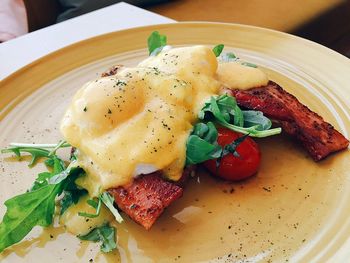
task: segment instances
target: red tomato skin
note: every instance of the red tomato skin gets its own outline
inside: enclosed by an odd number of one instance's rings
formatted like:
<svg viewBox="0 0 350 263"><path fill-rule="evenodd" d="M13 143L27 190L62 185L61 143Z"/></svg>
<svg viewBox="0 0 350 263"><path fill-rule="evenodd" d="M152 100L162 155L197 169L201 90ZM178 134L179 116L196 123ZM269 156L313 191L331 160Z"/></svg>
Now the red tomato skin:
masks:
<svg viewBox="0 0 350 263"><path fill-rule="evenodd" d="M252 176L257 172L260 165L261 159L261 153L258 145L252 138L248 137L237 147L236 151L239 153L240 157L236 157L232 154L228 154L221 159L220 165L218 170L216 164L216 159L206 161L203 164L212 174L221 178L232 181L237 181L245 179ZM233 131L226 128L218 128L218 144L223 147L226 145L232 143L236 139L244 135Z"/></svg>

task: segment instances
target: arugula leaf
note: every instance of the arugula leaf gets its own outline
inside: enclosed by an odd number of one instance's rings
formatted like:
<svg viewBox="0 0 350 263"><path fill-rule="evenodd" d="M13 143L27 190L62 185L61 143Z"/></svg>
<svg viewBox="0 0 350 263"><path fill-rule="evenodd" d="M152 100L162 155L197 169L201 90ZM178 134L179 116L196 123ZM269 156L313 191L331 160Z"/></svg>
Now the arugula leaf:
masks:
<svg viewBox="0 0 350 263"><path fill-rule="evenodd" d="M21 153L29 153L32 157L32 158L28 165L30 167L34 166L39 158L45 157L48 158L54 155L56 151L60 148L66 147L70 147L70 145L64 141L61 141L57 144L32 144L16 143L12 143L10 144L10 148L3 149L2 148L1 153L8 153L13 152L16 156L20 158L21 157ZM51 148L51 151L47 150Z"/></svg>
<svg viewBox="0 0 350 263"><path fill-rule="evenodd" d="M30 191L33 191L38 189L46 185L47 185L47 179L51 177L52 175L52 173L48 172L41 172L43 173L39 173L37 178L34 182L33 186L31 187Z"/></svg>
<svg viewBox="0 0 350 263"><path fill-rule="evenodd" d="M53 168L54 164L54 162L53 158L49 158L44 161L44 162L47 167Z"/></svg>
<svg viewBox="0 0 350 263"><path fill-rule="evenodd" d="M54 199L59 193L61 189L61 185L46 185L40 189L17 196L10 199L5 202L7 209L7 211L0 226L0 252L11 245L21 241L31 230L36 225L45 227L51 225L55 207Z"/></svg>
<svg viewBox="0 0 350 263"><path fill-rule="evenodd" d="M211 98L210 102L206 103L198 115L199 119L204 119L206 114L216 112L220 119L222 116L222 121L226 121L229 122L233 121L235 125L242 127L244 122L243 114L241 110L238 106L234 97L225 94L220 96L216 98L212 97Z"/></svg>
<svg viewBox="0 0 350 263"><path fill-rule="evenodd" d="M60 208L61 206L60 215L62 215L71 205L76 204L77 204L80 198L88 193L87 190L79 188L75 183L75 182L71 180L67 185L65 188L65 190L63 192L63 197L60 201ZM84 176L85 174L86 173L82 170L81 169L81 174L78 176Z"/></svg>
<svg viewBox="0 0 350 263"><path fill-rule="evenodd" d="M220 56L220 60L223 62L230 62L235 61L239 59L234 53L230 52L226 53L224 53L224 54Z"/></svg>
<svg viewBox="0 0 350 263"><path fill-rule="evenodd" d="M270 129L272 125L272 124L271 120L264 116L262 112L260 111L246 110L248 111L242 111L244 120L244 126L247 127L253 126L257 126L257 130L261 130L261 131Z"/></svg>
<svg viewBox="0 0 350 263"><path fill-rule="evenodd" d="M55 155L57 150L64 147L71 147L71 145L66 142L67 141L62 140L60 141L59 142L51 151L50 150L49 156Z"/></svg>
<svg viewBox="0 0 350 263"><path fill-rule="evenodd" d="M74 147L74 148L71 149L70 161L72 162L77 160L78 159L79 151L78 149Z"/></svg>
<svg viewBox="0 0 350 263"><path fill-rule="evenodd" d="M28 153L32 156L32 158L28 165L30 167L34 166L39 158L44 157L49 157L49 153L51 152L45 149L30 147L10 147L12 148L3 149L2 148L1 153L8 153L12 152L19 158L21 157L21 153L23 152Z"/></svg>
<svg viewBox="0 0 350 263"><path fill-rule="evenodd" d="M248 62L243 62L240 64L246 66L250 67L257 68L258 66L252 63Z"/></svg>
<svg viewBox="0 0 350 263"><path fill-rule="evenodd" d="M224 48L224 45L223 44L220 44L216 45L213 49L213 51L216 57L219 57L222 52Z"/></svg>
<svg viewBox="0 0 350 263"><path fill-rule="evenodd" d="M229 53L225 53L219 57L220 61L225 62L232 62L236 61L240 63L241 65L250 67L255 68L259 67L255 64L248 62L243 61L233 53L231 52L227 52Z"/></svg>
<svg viewBox="0 0 350 263"><path fill-rule="evenodd" d="M55 155L48 159L44 162L50 167L52 167L53 171L50 173L51 172L47 172L39 173L37 178L34 183L31 189L31 191L38 189L48 184L48 182L50 179L51 178L57 174L59 174L65 170L65 165L63 161ZM47 161L50 160L50 162Z"/></svg>
<svg viewBox="0 0 350 263"><path fill-rule="evenodd" d="M254 137L265 137L275 135L281 133L281 128L270 129L271 125L271 121L260 113L253 114L254 111L250 111L249 113L246 113L247 121L245 121L245 116L243 111L238 106L234 97L225 94L217 97L211 97L209 102L206 103L198 115L199 119L210 121L215 121L219 124L232 130L238 132Z"/></svg>
<svg viewBox="0 0 350 263"><path fill-rule="evenodd" d="M235 157L239 158L240 156L238 152L236 151L238 146L250 135L248 134L246 134L238 138L231 143L225 146L219 158L216 159L216 168L218 169L220 165L222 158L228 154L232 153Z"/></svg>
<svg viewBox="0 0 350 263"><path fill-rule="evenodd" d="M206 123L197 123L194 127L192 134L192 135L196 135L204 140L209 142L212 143L216 142L218 135L218 133L215 126L210 122Z"/></svg>
<svg viewBox="0 0 350 263"><path fill-rule="evenodd" d="M234 121L234 125L241 127L244 125L245 121L243 111L239 108L240 107L236 104L234 108L234 116L233 114L234 118L233 117Z"/></svg>
<svg viewBox="0 0 350 263"><path fill-rule="evenodd" d="M218 158L221 154L222 148L217 143L217 138L218 134L216 128L213 123L209 122L207 124L203 123L199 123L195 125L193 131L189 137L187 141L186 156L186 165L197 164L205 161L209 159L213 159Z"/></svg>
<svg viewBox="0 0 350 263"><path fill-rule="evenodd" d="M100 211L102 202L100 198L98 198L98 202L92 199L88 199L87 202L90 206L96 209L96 210L95 214L92 214L84 212L78 212L78 215L84 217L91 218L95 218L99 216L100 215Z"/></svg>
<svg viewBox="0 0 350 263"><path fill-rule="evenodd" d="M248 135L241 136L231 143L222 147L217 143L218 133L216 128L212 122L207 123L197 123L188 139L187 143L186 158L186 165L201 163L208 160L212 159L216 159L217 167L220 163L222 158L226 155L230 153L237 157L240 155L236 152L236 149L240 143L244 141L244 140Z"/></svg>
<svg viewBox="0 0 350 263"><path fill-rule="evenodd" d="M31 230L35 226L41 226L45 227L51 225L55 208L55 198L61 194L66 185L75 180L80 173L81 168L76 168L71 170L69 177L57 184L48 184L37 189L14 197L6 201L5 204L7 210L0 225L0 252L6 248L22 240Z"/></svg>
<svg viewBox="0 0 350 263"><path fill-rule="evenodd" d="M161 50L167 43L167 37L164 35L159 34L158 30L151 33L151 34L148 38L148 45L149 55L157 55ZM157 53L156 51L157 49Z"/></svg>
<svg viewBox="0 0 350 263"><path fill-rule="evenodd" d="M65 141L59 141L58 143L54 144L39 144L21 143L14 143L14 142L9 144L9 146L14 147L32 148L48 149L52 149L56 148L56 150L60 148L70 147L72 146Z"/></svg>
<svg viewBox="0 0 350 263"><path fill-rule="evenodd" d="M119 211L115 208L113 204L114 204L114 198L107 192L103 192L100 196L100 198L99 198L112 213L113 214L115 218L118 223L122 223L123 221L123 219L119 213Z"/></svg>
<svg viewBox="0 0 350 263"><path fill-rule="evenodd" d="M0 225L0 252L6 248L22 240L31 230L35 226L41 226L45 227L50 225L53 219L55 207L55 198L60 195L67 185L70 185L81 173L82 169L78 168L67 169L63 171L64 167L61 160L56 156L52 156L53 172L49 174L45 173L39 174L37 180L37 184L34 184L31 191L25 193L14 197L4 202L7 210ZM66 172L68 176L63 177L54 184L50 183L50 179L65 172ZM39 151L44 149L35 148L33 152L36 156L37 153L48 153L45 151ZM28 152L28 147L24 149L20 147L21 149L14 150L15 153L23 151Z"/></svg>
<svg viewBox="0 0 350 263"><path fill-rule="evenodd" d="M100 214L101 205L102 203L111 211L115 218L118 223L122 223L123 219L119 213L119 212L114 206L114 198L107 192L103 192L99 197L97 202L93 199L88 199L87 202L90 206L96 209L96 210L95 214L92 214L83 212L79 212L78 215L81 216L90 218L94 218L99 216Z"/></svg>
<svg viewBox="0 0 350 263"><path fill-rule="evenodd" d="M102 225L102 226L95 228L85 235L78 235L77 237L82 240L86 240L96 242L101 242L101 248L100 246L101 251L102 251L106 253L110 252L117 247L115 237L115 228L112 227L107 224Z"/></svg>
<svg viewBox="0 0 350 263"><path fill-rule="evenodd" d="M76 204L77 204L80 198L81 197L86 194L87 194L87 191L84 189L80 189L76 188L76 190L72 191L63 191L64 196L63 197L60 201L60 207L61 207L60 211L60 215L63 215L64 213L71 205Z"/></svg>

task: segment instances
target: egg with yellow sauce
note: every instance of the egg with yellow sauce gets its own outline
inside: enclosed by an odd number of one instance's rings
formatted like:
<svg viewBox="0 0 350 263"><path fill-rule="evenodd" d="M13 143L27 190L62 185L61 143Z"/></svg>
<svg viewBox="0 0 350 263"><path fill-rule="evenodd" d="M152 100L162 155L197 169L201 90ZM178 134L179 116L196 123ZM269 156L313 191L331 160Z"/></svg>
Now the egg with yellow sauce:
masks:
<svg viewBox="0 0 350 263"><path fill-rule="evenodd" d="M258 69L254 69L235 63L219 64L217 59L211 48L204 46L191 46L171 49L150 57L139 63L136 67L124 68L118 71L116 75L100 78L87 83L77 92L65 114L61 124L61 131L66 141L79 150L77 164L86 171L87 176L78 179L77 183L89 191L90 196L97 196L106 189L117 187L131 183L135 176L161 170L166 178L176 181L181 177L186 158L186 142L193 126L196 122L198 113L206 101L219 93L222 86L230 88L248 88L267 84L267 76Z"/></svg>

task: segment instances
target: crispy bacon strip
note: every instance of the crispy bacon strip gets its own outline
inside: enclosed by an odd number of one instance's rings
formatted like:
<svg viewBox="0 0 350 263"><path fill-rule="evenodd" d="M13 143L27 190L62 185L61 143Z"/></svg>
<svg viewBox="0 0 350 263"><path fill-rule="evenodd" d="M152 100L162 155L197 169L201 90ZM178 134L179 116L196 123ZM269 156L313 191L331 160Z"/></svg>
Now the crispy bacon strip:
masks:
<svg viewBox="0 0 350 263"><path fill-rule="evenodd" d="M132 184L127 186L110 189L109 192L114 198L117 205L123 211L132 219L147 229L150 229L151 227L167 206L168 207L175 200L182 196L183 190L181 187L171 182L164 180L160 172L156 172L148 175L144 175L134 180Z"/></svg>
<svg viewBox="0 0 350 263"><path fill-rule="evenodd" d="M330 124L324 121L322 117L308 108L297 100L297 98L284 90L276 83L270 81L267 86L245 90L234 90L232 94L236 99L239 105L249 109L262 111L268 117L279 123L284 132L296 138L306 149L314 160L318 161L326 157L330 154L348 147L349 141Z"/></svg>

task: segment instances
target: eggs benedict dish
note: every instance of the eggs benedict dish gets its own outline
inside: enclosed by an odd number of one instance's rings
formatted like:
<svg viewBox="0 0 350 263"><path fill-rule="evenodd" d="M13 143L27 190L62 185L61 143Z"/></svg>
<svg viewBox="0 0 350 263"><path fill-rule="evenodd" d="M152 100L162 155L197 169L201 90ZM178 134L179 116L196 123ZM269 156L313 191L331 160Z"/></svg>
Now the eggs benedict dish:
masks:
<svg viewBox="0 0 350 263"><path fill-rule="evenodd" d="M186 142L194 125L198 120L198 113L211 96L217 95L223 85L233 88L249 88L267 85L268 80L265 74L259 69L245 66L232 62L218 67L217 59L211 48L204 46L195 46L191 47L174 48L146 59L133 68L120 68L115 75L99 78L84 85L76 94L61 123L61 131L66 141L79 150L78 165L86 171L88 175L78 182L82 187L88 190L91 195L97 196L99 191L129 184L136 176L161 170L165 178L176 182L181 178L186 158ZM227 77L227 72L231 72L231 77Z"/></svg>
<svg viewBox="0 0 350 263"><path fill-rule="evenodd" d="M282 131L298 140L316 162L330 154L348 147L349 141L320 116L308 108L274 82L256 65L243 61L230 52L221 54L224 47L220 45L213 48L201 45L173 48L165 45L164 37L155 31L148 40L150 55L134 67L115 66L100 77L90 81L81 87L74 96L62 119L60 127L64 140L56 145L41 145L15 144L1 152L12 152L19 156L24 152L32 155L31 165L39 158L46 158L47 172L40 174L29 191L4 202L8 209L0 226L0 251L22 240L33 227L51 225L55 214L56 203L59 199L60 222L69 231L83 240L102 241L101 251L108 252L116 248L114 228L109 225L109 221L123 222L119 209L146 229L150 229L165 208L182 195L184 185L197 165L202 165L214 176L233 181L243 180L254 175L259 169L261 154L258 144L252 139L276 135ZM56 154L57 149L72 146L71 163L67 166ZM17 227L30 218L24 229ZM22 203L29 204L22 210Z"/></svg>
<svg viewBox="0 0 350 263"><path fill-rule="evenodd" d="M182 195L182 188L175 183L188 175L189 165L186 169L186 156L187 142L195 124L199 121L198 116L205 103L212 97L222 93L239 94L253 88L272 87L265 73L258 68L245 65L238 61L219 61L212 49L207 46L192 46L177 48L166 48L156 55L151 55L134 67L117 67L102 77L85 84L76 94L61 123L61 130L65 140L78 149L77 164L85 170L87 175L77 180L77 184L88 191L91 196L97 196L107 189L113 196L117 205L135 221L149 229L166 207ZM257 171L254 167L249 177ZM152 202L145 200L146 194ZM215 175L215 168L210 169ZM231 179L230 175L222 178ZM260 160L254 162L259 164ZM154 211L149 213L144 211Z"/></svg>

